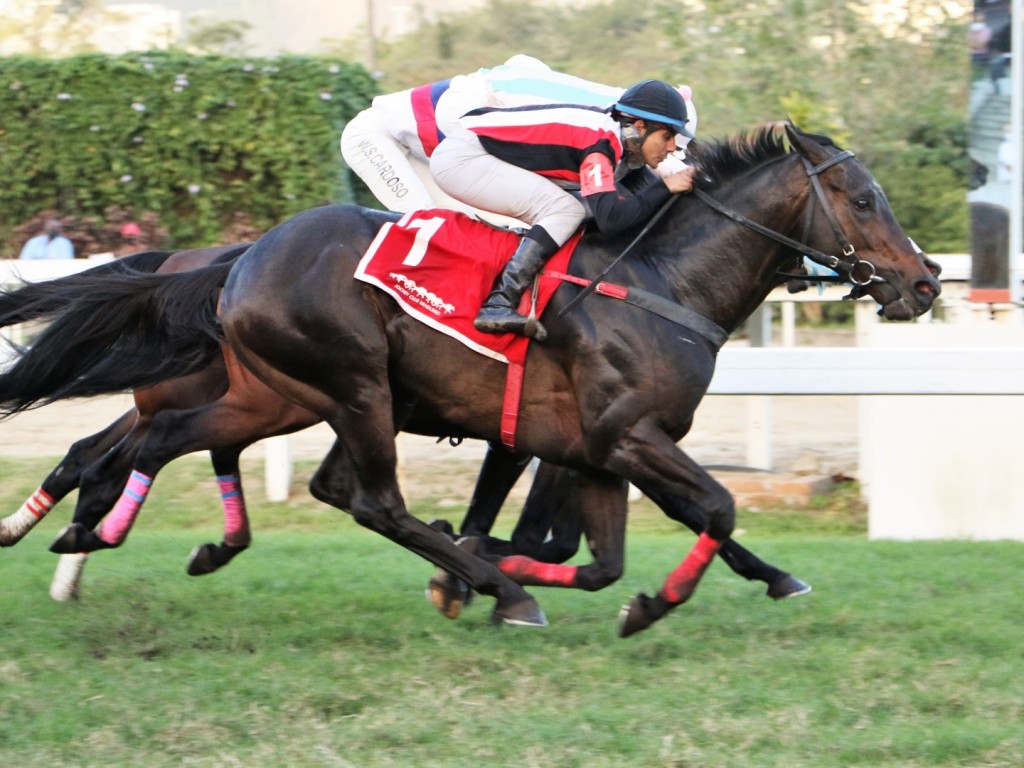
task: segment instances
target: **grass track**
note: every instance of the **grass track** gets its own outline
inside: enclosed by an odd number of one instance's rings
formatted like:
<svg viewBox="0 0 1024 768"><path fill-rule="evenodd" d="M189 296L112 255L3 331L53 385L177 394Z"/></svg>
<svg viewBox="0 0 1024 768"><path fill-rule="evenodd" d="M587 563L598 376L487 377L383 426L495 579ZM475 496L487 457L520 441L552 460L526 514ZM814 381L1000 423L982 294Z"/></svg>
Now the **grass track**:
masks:
<svg viewBox="0 0 1024 768"><path fill-rule="evenodd" d="M630 531L627 573L622 581L597 594L534 589L552 624L546 631L488 626L490 599L481 599L456 622L443 620L421 597L430 565L303 497L283 505L265 505L251 489L256 544L220 574L191 580L183 571L191 546L220 536L216 496L204 463L185 461L162 474L139 527L121 550L92 556L81 604L55 604L45 595L56 558L45 550L71 509L66 502L18 547L0 553L0 766L470 766L637 767L1024 766L1024 606L1024 544L867 542L853 502L803 513L741 514L745 545L814 584L813 595L775 604L716 562L692 601L643 634L623 641L615 636L617 608L634 592L654 590L693 540L639 504ZM2 515L12 512L44 474L45 462L0 462ZM439 511L423 505L415 510L426 519Z"/></svg>

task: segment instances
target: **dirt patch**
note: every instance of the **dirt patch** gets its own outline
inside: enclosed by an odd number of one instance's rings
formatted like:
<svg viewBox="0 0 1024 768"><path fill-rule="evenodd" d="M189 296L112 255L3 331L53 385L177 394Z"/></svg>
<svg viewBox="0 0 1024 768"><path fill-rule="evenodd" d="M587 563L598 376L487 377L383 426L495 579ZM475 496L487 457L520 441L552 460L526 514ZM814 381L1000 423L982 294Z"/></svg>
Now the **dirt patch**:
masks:
<svg viewBox="0 0 1024 768"><path fill-rule="evenodd" d="M708 396L699 408L693 430L680 445L702 465L739 467L748 465L748 425L751 418L762 418L768 408L771 424L772 469L781 473L858 476L858 398L842 396L752 398L743 396ZM127 395L60 403L21 414L0 425L0 456L62 456L74 441L97 432L132 406L131 398ZM450 498L452 503L464 504L469 498L486 447L478 441L467 441L458 446L419 436L401 435L399 441L403 486L411 493L421 493L436 498ZM324 456L333 442L333 432L323 423L288 438L293 460L318 459ZM260 443L247 450L247 457L262 457Z"/></svg>

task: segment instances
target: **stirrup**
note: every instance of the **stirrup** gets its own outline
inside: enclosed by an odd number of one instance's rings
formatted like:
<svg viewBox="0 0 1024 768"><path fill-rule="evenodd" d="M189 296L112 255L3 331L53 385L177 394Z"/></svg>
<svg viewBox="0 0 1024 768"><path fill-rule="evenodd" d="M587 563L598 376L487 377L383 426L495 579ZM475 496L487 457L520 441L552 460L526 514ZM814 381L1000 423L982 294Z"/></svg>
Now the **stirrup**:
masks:
<svg viewBox="0 0 1024 768"><path fill-rule="evenodd" d="M486 307L474 321L474 328L482 333L497 334L511 333L531 338L539 342L543 342L547 336L546 330L536 317L525 317L509 310L501 317L485 317Z"/></svg>

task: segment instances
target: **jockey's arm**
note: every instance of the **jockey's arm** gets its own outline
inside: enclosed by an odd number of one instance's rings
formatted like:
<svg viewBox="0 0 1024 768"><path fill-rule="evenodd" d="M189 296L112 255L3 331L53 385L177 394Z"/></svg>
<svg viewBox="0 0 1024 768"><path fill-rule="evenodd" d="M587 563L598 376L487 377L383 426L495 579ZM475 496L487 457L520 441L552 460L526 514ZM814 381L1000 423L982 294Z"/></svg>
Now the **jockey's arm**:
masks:
<svg viewBox="0 0 1024 768"><path fill-rule="evenodd" d="M613 235L646 221L673 193L663 179L654 178L646 167L633 172L628 176L635 177L642 172L646 183L635 184L636 178L630 179L630 183L614 181L611 159L600 153L592 153L585 158L581 170L581 192L587 207L600 231L607 235Z"/></svg>

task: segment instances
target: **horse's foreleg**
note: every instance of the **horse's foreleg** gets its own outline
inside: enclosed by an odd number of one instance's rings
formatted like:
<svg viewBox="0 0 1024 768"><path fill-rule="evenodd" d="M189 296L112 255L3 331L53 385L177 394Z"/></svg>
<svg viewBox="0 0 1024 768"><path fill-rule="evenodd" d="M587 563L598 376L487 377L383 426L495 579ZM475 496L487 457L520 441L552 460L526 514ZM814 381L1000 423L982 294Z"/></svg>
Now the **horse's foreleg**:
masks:
<svg viewBox="0 0 1024 768"><path fill-rule="evenodd" d="M612 467L640 488L691 499L704 516L704 527L695 545L677 568L671 572L654 599L641 593L620 613L620 636L626 637L645 628L691 597L712 560L732 534L735 524L735 505L730 493L696 462L687 455L656 425L650 422L640 422L634 428L629 438L611 458Z"/></svg>
<svg viewBox="0 0 1024 768"><path fill-rule="evenodd" d="M210 454L220 492L224 513L224 537L220 544L207 543L196 547L189 558L187 573L194 576L210 574L227 564L238 554L248 548L251 542L251 534L242 485L239 463L241 448L212 450Z"/></svg>
<svg viewBox="0 0 1024 768"><path fill-rule="evenodd" d="M548 563L564 563L577 553L584 526L582 510L584 506L576 492L574 474L571 470L544 462L539 467L535 475L519 520L512 534L509 554L521 554Z"/></svg>
<svg viewBox="0 0 1024 768"><path fill-rule="evenodd" d="M811 589L808 584L786 572L761 560L730 537L719 550L718 555L734 572L746 579L762 581L767 585L767 595L775 600L808 593ZM704 516L699 507L687 499L657 490L648 489L643 492L653 502L670 518L682 523L696 533L700 533L704 528Z"/></svg>
<svg viewBox="0 0 1024 768"><path fill-rule="evenodd" d="M44 480L40 486L21 506L16 512L0 520L0 547L14 546L51 511L53 507L79 485L83 471L129 431L136 418L134 409L127 412L102 431L74 443L61 461Z"/></svg>
<svg viewBox="0 0 1024 768"><path fill-rule="evenodd" d="M591 563L581 566L547 563L521 555L503 557L497 561L498 568L516 582L525 585L553 586L597 591L618 580L623 573L626 524L628 508L626 483L612 476L580 473L576 476L575 501L574 510L581 518L593 559Z"/></svg>
<svg viewBox="0 0 1024 768"><path fill-rule="evenodd" d="M460 535L465 536L487 535L491 530L509 493L532 459L529 455L514 454L501 447L488 443L487 451L466 514L460 527Z"/></svg>

